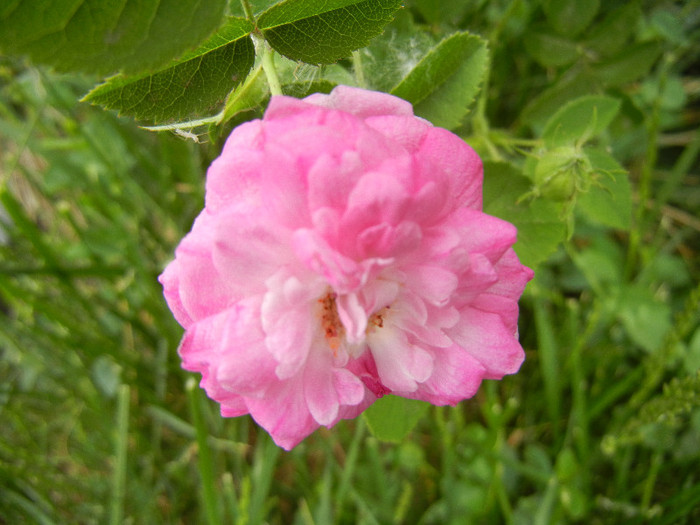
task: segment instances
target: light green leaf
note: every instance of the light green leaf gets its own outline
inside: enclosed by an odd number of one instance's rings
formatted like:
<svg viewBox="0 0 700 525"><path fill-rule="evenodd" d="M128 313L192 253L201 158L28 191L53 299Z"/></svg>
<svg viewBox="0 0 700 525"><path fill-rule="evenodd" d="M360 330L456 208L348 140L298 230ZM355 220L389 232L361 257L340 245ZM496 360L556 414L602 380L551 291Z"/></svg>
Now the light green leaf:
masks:
<svg viewBox="0 0 700 525"><path fill-rule="evenodd" d="M426 402L409 399L392 395L388 395L379 399L366 410L363 414L373 435L380 440L392 442L401 442L417 423L430 405Z"/></svg>
<svg viewBox="0 0 700 525"><path fill-rule="evenodd" d="M137 119L160 123L186 120L215 113L218 106L222 105L228 93L247 76L254 62L254 47L251 39L247 36L253 28L248 20L233 18L199 48L168 67L155 73L135 76L116 75L86 95L84 100L111 109L118 110L120 114L132 116Z"/></svg>
<svg viewBox="0 0 700 525"><path fill-rule="evenodd" d="M432 34L414 22L413 18L408 10L400 10L396 15L394 21L386 27L383 33L372 40L370 44L359 52L361 64L368 87L374 90L388 92L398 84L423 58L435 45L436 41Z"/></svg>
<svg viewBox="0 0 700 525"><path fill-rule="evenodd" d="M480 88L488 61L488 49L485 41L478 36L467 33L456 33L440 42L409 72L399 84L392 89L391 93L411 102L417 115L427 119L437 126L453 129L461 124Z"/></svg>
<svg viewBox="0 0 700 525"><path fill-rule="evenodd" d="M269 95L269 88L262 66L258 66L246 79L245 82L232 91L226 101L225 108L221 120L222 123L229 121L232 117L241 112L249 110L260 106Z"/></svg>
<svg viewBox="0 0 700 525"><path fill-rule="evenodd" d="M269 87L262 69L258 66L242 85L232 92L227 101L221 123L226 122L239 113L263 107L270 96ZM314 93L329 93L337 84L325 79L285 83L280 86L284 95L302 98Z"/></svg>
<svg viewBox="0 0 700 525"><path fill-rule="evenodd" d="M575 36L584 30L591 22L595 16L599 8L600 0L544 0L543 7L549 21L553 28L562 35Z"/></svg>
<svg viewBox="0 0 700 525"><path fill-rule="evenodd" d="M534 269L549 256L566 237L566 226L560 215L558 207L547 200L517 200L530 190L532 182L514 167L506 163L486 162L484 166L484 212L510 222L518 228L518 239L514 247L522 263Z"/></svg>
<svg viewBox="0 0 700 525"><path fill-rule="evenodd" d="M401 6L401 0L329 0L322 2L314 0L286 0L273 6L259 16L257 25L271 46L281 54L292 59L314 64L328 64L349 56L351 52L368 44L371 38L380 34L384 27L392 20L395 13Z"/></svg>
<svg viewBox="0 0 700 525"><path fill-rule="evenodd" d="M326 94L330 93L337 84L327 79L320 79L307 82L294 82L286 83L281 86L284 95L292 96L298 98L303 98L314 93L321 93Z"/></svg>
<svg viewBox="0 0 700 525"><path fill-rule="evenodd" d="M634 283L621 287L615 308L618 316L631 339L642 348L651 353L660 351L666 334L672 326L671 319L671 310L669 304L659 300L649 288L644 285Z"/></svg>
<svg viewBox="0 0 700 525"><path fill-rule="evenodd" d="M557 111L547 122L542 137L548 147L552 148L565 145L582 144L591 138L601 133L611 122L619 110L620 106L620 101L612 97L591 95L580 97L568 103Z"/></svg>
<svg viewBox="0 0 700 525"><path fill-rule="evenodd" d="M29 55L33 61L53 66L60 71L82 71L100 74L108 74L121 71L127 74L139 73L161 67L204 41L222 22L226 0L127 0L109 2L102 0L35 0L12 2L0 10L0 50L7 54Z"/></svg>
<svg viewBox="0 0 700 525"><path fill-rule="evenodd" d="M91 367L91 373L93 381L100 391L108 398L113 398L116 394L121 383L121 379L122 367L116 363L109 357L105 355L100 355L93 363Z"/></svg>
<svg viewBox="0 0 700 525"><path fill-rule="evenodd" d="M628 230L631 225L632 202L631 197L631 187L627 173L617 161L607 152L599 149L586 149L585 152L596 175L596 181L587 192L578 193L576 205L578 211L582 212L587 218L593 222L614 228Z"/></svg>

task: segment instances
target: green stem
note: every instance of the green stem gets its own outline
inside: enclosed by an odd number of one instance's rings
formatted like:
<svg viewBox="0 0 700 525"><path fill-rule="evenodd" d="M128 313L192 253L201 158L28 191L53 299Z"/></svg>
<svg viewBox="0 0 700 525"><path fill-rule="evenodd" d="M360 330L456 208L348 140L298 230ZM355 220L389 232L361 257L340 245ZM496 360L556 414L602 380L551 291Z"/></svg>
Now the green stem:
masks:
<svg viewBox="0 0 700 525"><path fill-rule="evenodd" d="M638 187L639 199L635 213L635 227L631 230L625 272L627 278L631 279L640 262L641 239L646 217L645 213L651 192L651 181L658 157L660 122L661 99L666 84L671 63L671 58L667 55L662 62L659 73L659 82L658 95L654 101L647 128L647 144L644 164L641 171Z"/></svg>
<svg viewBox="0 0 700 525"><path fill-rule="evenodd" d="M353 69L356 81L359 87L363 88L367 88L366 78L365 77L362 63L361 54L359 50L352 51L353 65Z"/></svg>
<svg viewBox="0 0 700 525"><path fill-rule="evenodd" d="M266 41L259 39L257 43L263 47L262 60L262 66L266 76L270 90L270 92L273 96L278 95L283 95L281 86L274 63L274 52L267 43Z"/></svg>
<svg viewBox="0 0 700 525"><path fill-rule="evenodd" d="M486 108L488 100L489 83L491 68L491 61L489 57L483 83L477 102L475 114L472 121L475 134L481 138L492 160L497 161L502 161L503 159L500 153L494 144L490 136L490 128L486 112Z"/></svg>
<svg viewBox="0 0 700 525"><path fill-rule="evenodd" d="M208 525L217 525L220 523L215 486L214 471L213 473L211 450L208 443L208 430L201 409L199 392L196 386L194 379L189 378L186 385L186 390L193 422L196 432L196 438L198 450L198 468L201 479L201 495Z"/></svg>
<svg viewBox="0 0 700 525"><path fill-rule="evenodd" d="M350 486L350 482L354 473L357 462L360 446L363 441L365 430L365 422L364 418L357 418L355 432L353 436L339 482L335 497L336 507L336 512L342 514L343 505Z"/></svg>
<svg viewBox="0 0 700 525"><path fill-rule="evenodd" d="M641 507L645 512L649 511L658 474L663 462L663 454L657 451L652 457L650 466L647 477L644 483L642 498Z"/></svg>
<svg viewBox="0 0 700 525"><path fill-rule="evenodd" d="M247 19L251 22L255 23L252 7L249 0L241 0L241 3Z"/></svg>
<svg viewBox="0 0 700 525"><path fill-rule="evenodd" d="M558 438L561 408L560 403L561 396L560 389L560 375L557 351L558 347L555 335L554 325L550 311L541 296L534 299L534 312L535 328L537 333L540 367L544 383L544 391L547 402L548 413L555 438Z"/></svg>
<svg viewBox="0 0 700 525"><path fill-rule="evenodd" d="M125 497L127 452L128 434L128 424L130 389L128 385L121 385L118 393L117 402L117 415L116 426L117 432L115 442L115 463L112 478L112 491L111 496L109 521L110 525L120 525L123 521L123 505Z"/></svg>

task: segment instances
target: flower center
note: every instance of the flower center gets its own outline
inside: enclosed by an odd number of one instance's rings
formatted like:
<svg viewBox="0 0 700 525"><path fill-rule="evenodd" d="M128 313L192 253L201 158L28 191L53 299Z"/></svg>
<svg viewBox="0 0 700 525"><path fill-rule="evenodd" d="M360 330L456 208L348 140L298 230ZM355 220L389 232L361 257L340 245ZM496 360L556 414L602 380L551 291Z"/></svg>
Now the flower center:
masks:
<svg viewBox="0 0 700 525"><path fill-rule="evenodd" d="M384 325L384 318L388 313L390 306L387 306L371 315L368 321L367 332L368 332L377 328L382 328Z"/></svg>
<svg viewBox="0 0 700 525"><path fill-rule="evenodd" d="M344 328L339 318L336 303L336 293L330 292L317 301L321 304L321 323L323 332L329 347L336 353L344 335Z"/></svg>

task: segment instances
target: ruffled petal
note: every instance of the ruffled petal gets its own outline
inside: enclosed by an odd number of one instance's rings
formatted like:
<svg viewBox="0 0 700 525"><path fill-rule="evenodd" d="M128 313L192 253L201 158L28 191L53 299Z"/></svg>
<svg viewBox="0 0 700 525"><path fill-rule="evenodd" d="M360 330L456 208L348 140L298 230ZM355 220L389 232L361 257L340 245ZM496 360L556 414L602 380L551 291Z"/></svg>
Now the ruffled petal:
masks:
<svg viewBox="0 0 700 525"><path fill-rule="evenodd" d="M498 313L484 311L476 308L466 307L460 311L461 317L460 322L447 331L449 336L460 346L483 365L486 370L485 378L492 379L500 379L507 374L512 374L518 371L524 359L524 352L511 328L505 324Z"/></svg>
<svg viewBox="0 0 700 525"><path fill-rule="evenodd" d="M418 384L428 379L432 373L433 365L433 359L431 355L421 348L410 343L404 333L389 326L385 326L375 330L368 335L368 343L375 361L379 378L382 384L394 392L413 392L418 388Z"/></svg>
<svg viewBox="0 0 700 525"><path fill-rule="evenodd" d="M431 377L419 385L416 391L403 394L407 397L424 400L436 405L454 405L463 400L473 397L484 378L486 370L482 364L463 349L455 345L449 348L442 349L434 354L434 364Z"/></svg>
<svg viewBox="0 0 700 525"><path fill-rule="evenodd" d="M309 96L304 99L308 103L323 107L345 111L361 118L386 115L401 115L413 117L413 109L410 103L400 98L381 93L348 86L340 85L327 95L318 93Z"/></svg>

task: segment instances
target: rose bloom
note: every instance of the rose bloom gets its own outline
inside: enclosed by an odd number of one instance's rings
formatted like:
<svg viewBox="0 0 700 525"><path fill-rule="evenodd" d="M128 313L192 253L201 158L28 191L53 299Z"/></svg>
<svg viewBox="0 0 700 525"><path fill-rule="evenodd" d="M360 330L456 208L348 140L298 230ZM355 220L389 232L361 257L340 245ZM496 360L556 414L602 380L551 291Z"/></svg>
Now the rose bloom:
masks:
<svg viewBox="0 0 700 525"><path fill-rule="evenodd" d="M525 356L517 338L518 299L533 272L521 265L512 247L516 239L516 227L482 212L482 164L476 153L459 137L414 115L409 102L381 93L339 85L329 95L315 94L301 100L284 96L273 96L263 118L237 126L207 173L205 206L160 278L168 304L185 331L179 350L185 369L202 373L201 387L220 404L223 417L250 414L282 448L290 449L321 425L331 427L343 418L353 418L386 393L451 406L474 395L482 379L499 379L518 370Z"/></svg>

